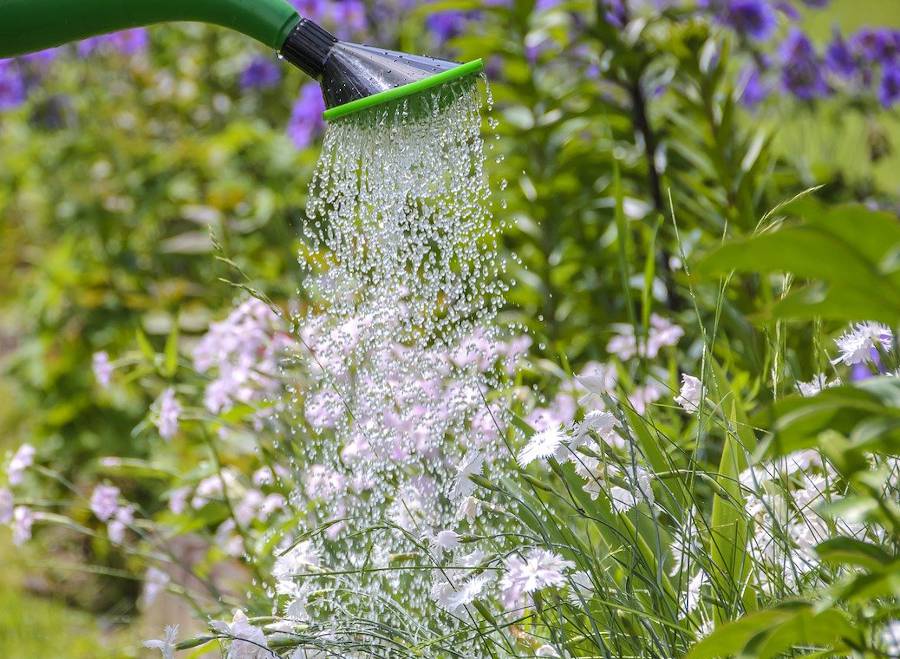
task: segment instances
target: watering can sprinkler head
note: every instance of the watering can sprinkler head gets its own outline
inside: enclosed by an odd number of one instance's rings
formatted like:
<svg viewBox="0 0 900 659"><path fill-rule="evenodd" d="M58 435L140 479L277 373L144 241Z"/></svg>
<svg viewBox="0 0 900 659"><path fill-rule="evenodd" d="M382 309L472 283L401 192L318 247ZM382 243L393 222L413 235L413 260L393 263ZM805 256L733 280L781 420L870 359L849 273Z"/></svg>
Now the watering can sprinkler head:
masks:
<svg viewBox="0 0 900 659"><path fill-rule="evenodd" d="M413 55L339 40L326 30L308 19L302 18L289 35L279 53L282 57L319 81L326 106L325 119L332 120L378 105L413 96L453 81L477 74L484 69L481 59L464 64L430 57Z"/></svg>
<svg viewBox="0 0 900 659"><path fill-rule="evenodd" d="M330 120L398 99L403 99L477 73L483 69L481 60L464 64L410 55L342 41L307 18L301 18L289 0L0 0L0 59L37 51L72 41L124 29L171 21L193 21L213 24L237 30L278 51L283 58L305 71L321 83L327 110L325 117Z"/></svg>

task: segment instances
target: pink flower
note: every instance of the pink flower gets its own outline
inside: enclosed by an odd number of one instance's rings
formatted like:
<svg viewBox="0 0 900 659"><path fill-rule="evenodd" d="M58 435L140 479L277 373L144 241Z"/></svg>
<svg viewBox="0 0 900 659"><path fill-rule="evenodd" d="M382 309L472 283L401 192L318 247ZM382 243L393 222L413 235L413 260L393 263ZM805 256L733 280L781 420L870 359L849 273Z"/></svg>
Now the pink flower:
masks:
<svg viewBox="0 0 900 659"><path fill-rule="evenodd" d="M102 521L107 522L115 516L119 508L118 500L120 493L120 489L114 486L102 485L97 485L93 491L90 502L90 507L95 516Z"/></svg>
<svg viewBox="0 0 900 659"><path fill-rule="evenodd" d="M33 464L34 457L36 453L36 449L29 444L22 444L12 458L7 468L7 472L9 484L13 486L21 484L25 470Z"/></svg>
<svg viewBox="0 0 900 659"><path fill-rule="evenodd" d="M161 437L166 440L170 440L177 432L182 408L175 396L174 389L170 387L164 391L158 400L158 416L155 423L157 425Z"/></svg>
<svg viewBox="0 0 900 659"><path fill-rule="evenodd" d="M95 377L100 386L106 390L110 385L113 369L108 354L104 351L94 353L92 360L92 369Z"/></svg>

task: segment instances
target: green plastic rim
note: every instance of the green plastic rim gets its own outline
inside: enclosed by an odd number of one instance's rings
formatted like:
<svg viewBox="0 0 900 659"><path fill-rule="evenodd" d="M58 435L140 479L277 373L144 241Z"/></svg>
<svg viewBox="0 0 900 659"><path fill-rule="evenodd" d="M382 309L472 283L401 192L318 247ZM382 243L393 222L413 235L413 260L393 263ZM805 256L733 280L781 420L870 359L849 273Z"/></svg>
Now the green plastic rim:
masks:
<svg viewBox="0 0 900 659"><path fill-rule="evenodd" d="M323 115L326 121L331 121L353 113L402 98L407 97L464 77L480 73L484 70L484 63L482 59L477 59L423 79L391 89L326 110Z"/></svg>

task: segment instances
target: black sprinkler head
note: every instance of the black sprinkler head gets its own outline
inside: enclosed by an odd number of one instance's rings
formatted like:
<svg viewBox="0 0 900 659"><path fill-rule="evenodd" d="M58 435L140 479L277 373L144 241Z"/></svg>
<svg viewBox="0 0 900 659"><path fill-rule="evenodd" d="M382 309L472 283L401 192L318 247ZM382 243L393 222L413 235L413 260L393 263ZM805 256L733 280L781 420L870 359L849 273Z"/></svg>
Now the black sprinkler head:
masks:
<svg viewBox="0 0 900 659"><path fill-rule="evenodd" d="M419 56L341 41L321 27L307 19L301 19L287 39L281 51L283 57L320 82L326 107L325 118L331 120L363 109L422 92L456 79L479 73L483 68L482 60L477 60L464 64L423 56Z"/></svg>

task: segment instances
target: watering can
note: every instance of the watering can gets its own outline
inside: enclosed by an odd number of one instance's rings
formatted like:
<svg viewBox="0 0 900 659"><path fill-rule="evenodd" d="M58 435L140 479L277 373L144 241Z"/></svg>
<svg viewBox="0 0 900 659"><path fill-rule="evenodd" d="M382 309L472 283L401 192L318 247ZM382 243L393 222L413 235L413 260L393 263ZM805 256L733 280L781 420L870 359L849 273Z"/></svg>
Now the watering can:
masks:
<svg viewBox="0 0 900 659"><path fill-rule="evenodd" d="M477 60L464 64L342 41L314 22L301 16L287 0L0 0L0 58L12 57L115 31L173 21L193 21L223 26L242 33L277 51L280 58L301 69L320 83L326 107L325 118L331 120L399 99L406 98L482 71L483 63Z"/></svg>

